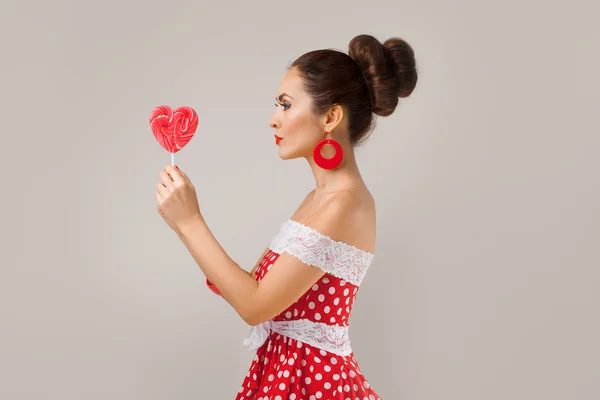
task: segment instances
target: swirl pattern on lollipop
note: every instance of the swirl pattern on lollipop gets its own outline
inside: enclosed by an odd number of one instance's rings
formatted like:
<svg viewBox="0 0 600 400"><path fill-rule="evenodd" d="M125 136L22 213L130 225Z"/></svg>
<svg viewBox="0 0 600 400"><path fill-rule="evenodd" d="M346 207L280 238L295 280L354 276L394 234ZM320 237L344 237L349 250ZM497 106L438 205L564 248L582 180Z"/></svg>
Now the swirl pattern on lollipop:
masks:
<svg viewBox="0 0 600 400"><path fill-rule="evenodd" d="M162 147L171 153L175 153L182 149L193 137L198 125L198 115L191 107L183 106L173 110L168 106L162 105L157 107L151 112L149 120L152 131L156 139Z"/></svg>

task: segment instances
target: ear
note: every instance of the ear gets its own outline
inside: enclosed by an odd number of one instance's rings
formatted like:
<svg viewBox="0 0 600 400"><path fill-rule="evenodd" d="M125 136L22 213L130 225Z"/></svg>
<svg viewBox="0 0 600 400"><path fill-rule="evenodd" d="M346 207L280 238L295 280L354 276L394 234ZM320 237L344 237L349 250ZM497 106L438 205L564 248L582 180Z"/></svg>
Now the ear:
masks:
<svg viewBox="0 0 600 400"><path fill-rule="evenodd" d="M335 130L342 122L344 117L344 110L342 106L338 104L334 104L330 109L325 115L324 127L327 132L331 132Z"/></svg>

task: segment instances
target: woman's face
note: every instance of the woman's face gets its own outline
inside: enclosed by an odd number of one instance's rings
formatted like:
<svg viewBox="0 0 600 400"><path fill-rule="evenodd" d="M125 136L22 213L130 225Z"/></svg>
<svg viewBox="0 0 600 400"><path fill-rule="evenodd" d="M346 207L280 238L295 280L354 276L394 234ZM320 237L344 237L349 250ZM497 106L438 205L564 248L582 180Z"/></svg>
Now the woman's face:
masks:
<svg viewBox="0 0 600 400"><path fill-rule="evenodd" d="M301 157L311 157L313 149L318 142L325 137L325 118L314 114L312 110L312 99L303 88L303 80L293 67L286 72L281 82L275 103L277 108L268 124L276 130L274 140L279 147L279 154L282 159L291 159Z"/></svg>

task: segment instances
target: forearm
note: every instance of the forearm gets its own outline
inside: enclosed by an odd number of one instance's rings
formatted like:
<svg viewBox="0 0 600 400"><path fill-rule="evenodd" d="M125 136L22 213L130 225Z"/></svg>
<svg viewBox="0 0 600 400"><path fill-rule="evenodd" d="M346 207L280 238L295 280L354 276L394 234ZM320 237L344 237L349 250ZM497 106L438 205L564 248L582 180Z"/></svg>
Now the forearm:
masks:
<svg viewBox="0 0 600 400"><path fill-rule="evenodd" d="M202 219L198 218L180 227L178 235L208 280L218 288L224 298L246 322L251 321L254 313L253 306L256 293L258 289L258 283L247 271L243 269L234 261L229 256L218 242L206 224Z"/></svg>

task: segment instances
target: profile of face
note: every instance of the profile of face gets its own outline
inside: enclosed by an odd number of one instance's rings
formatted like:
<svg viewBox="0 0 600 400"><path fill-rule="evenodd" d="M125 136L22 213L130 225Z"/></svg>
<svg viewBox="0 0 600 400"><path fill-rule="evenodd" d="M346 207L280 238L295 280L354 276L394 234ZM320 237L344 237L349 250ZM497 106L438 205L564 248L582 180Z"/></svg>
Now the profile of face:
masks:
<svg viewBox="0 0 600 400"><path fill-rule="evenodd" d="M311 158L314 147L318 142L326 137L326 129L330 121L326 115L318 115L314 113L312 99L303 87L303 77L292 67L285 74L282 78L275 103L276 109L269 122L269 126L276 130L274 139L279 148L280 158L285 160L302 157Z"/></svg>

